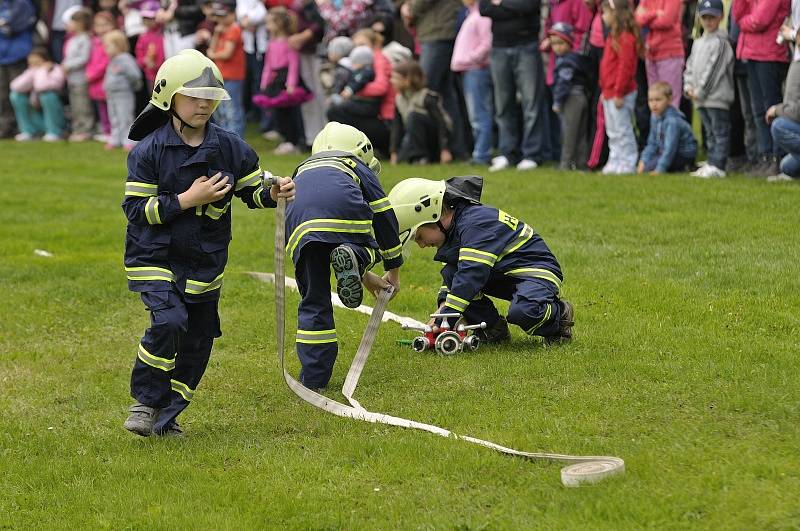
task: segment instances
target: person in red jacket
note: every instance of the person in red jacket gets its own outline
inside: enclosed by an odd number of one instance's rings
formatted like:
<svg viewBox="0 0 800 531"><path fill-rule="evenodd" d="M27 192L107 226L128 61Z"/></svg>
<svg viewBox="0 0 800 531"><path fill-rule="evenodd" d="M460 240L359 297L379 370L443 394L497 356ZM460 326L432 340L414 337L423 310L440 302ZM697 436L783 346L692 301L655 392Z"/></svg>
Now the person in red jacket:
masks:
<svg viewBox="0 0 800 531"><path fill-rule="evenodd" d="M635 173L638 156L638 148L632 122L637 93L635 76L638 52L641 47L638 30L634 20L629 0L602 0L602 20L609 29L600 66L600 84L606 132L608 138L609 152L608 160L602 171L605 174Z"/></svg>
<svg viewBox="0 0 800 531"><path fill-rule="evenodd" d="M672 105L678 109L682 92L682 77L685 60L685 56L682 38L681 23L684 7L683 1L678 0L642 0L635 12L635 20L640 27L648 30L646 41L646 65L648 86L660 81L668 82L672 89Z"/></svg>
<svg viewBox="0 0 800 531"><path fill-rule="evenodd" d="M788 47L782 38L778 43L781 26L790 11L790 0L735 0L732 8L733 16L741 28L735 56L746 63L747 81L755 124L760 161L750 170L753 174L766 177L779 173L779 162L783 154L779 146L773 143L770 133L770 127L765 118L766 110L782 101L781 87L786 76L789 60Z"/></svg>

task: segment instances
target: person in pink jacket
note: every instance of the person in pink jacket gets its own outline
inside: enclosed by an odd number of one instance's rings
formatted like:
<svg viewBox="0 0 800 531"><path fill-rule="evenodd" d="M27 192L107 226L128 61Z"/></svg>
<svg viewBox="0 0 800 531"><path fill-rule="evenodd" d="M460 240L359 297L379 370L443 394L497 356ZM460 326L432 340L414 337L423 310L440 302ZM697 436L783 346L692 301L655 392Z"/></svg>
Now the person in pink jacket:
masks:
<svg viewBox="0 0 800 531"><path fill-rule="evenodd" d="M65 76L63 70L53 63L46 48L36 46L27 57L28 68L10 82L10 99L20 131L14 138L18 141L29 141L42 134L45 141L54 142L62 139L65 126L65 117L60 95L65 85Z"/></svg>
<svg viewBox="0 0 800 531"><path fill-rule="evenodd" d="M489 57L492 46L492 19L480 15L477 0L462 0L468 11L468 15L462 24L455 41L451 62L451 71L462 72L462 77L466 103L474 139L474 144L471 163L488 166L491 162L491 152L493 144L493 122L494 116L493 93L493 83L489 66Z"/></svg>
<svg viewBox="0 0 800 531"><path fill-rule="evenodd" d="M93 29L92 46L89 60L86 66L86 75L88 83L89 98L95 103L102 128L102 134L94 138L105 143L111 131L111 127L106 102L106 97L103 85L105 74L109 61L103 46L102 36L115 28L113 15L106 11L101 11L95 14L93 21Z"/></svg>
<svg viewBox="0 0 800 531"><path fill-rule="evenodd" d="M755 118L758 149L760 160L751 170L754 175L769 176L779 173L779 162L783 154L778 145L773 143L770 128L765 118L767 109L782 101L781 87L787 73L789 60L789 50L786 42L777 42L782 24L790 12L790 0L734 0L732 14L740 29L736 55L739 60L745 61L752 111Z"/></svg>
<svg viewBox="0 0 800 531"><path fill-rule="evenodd" d="M635 20L642 30L648 32L645 44L646 50L646 66L648 86L660 81L666 82L671 86L673 95L671 104L678 109L682 92L682 76L684 68L685 54L682 39L681 19L684 11L684 0L642 0L635 12Z"/></svg>

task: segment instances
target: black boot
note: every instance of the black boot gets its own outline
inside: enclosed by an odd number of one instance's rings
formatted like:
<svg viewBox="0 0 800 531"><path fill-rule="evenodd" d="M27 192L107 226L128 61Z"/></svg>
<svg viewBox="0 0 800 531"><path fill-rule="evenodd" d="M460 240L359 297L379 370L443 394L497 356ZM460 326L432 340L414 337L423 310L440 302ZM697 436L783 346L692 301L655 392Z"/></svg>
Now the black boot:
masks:
<svg viewBox="0 0 800 531"><path fill-rule="evenodd" d="M574 315L573 306L567 300L560 300L559 304L561 308L561 313L559 323L559 329L557 333L550 336L544 337L544 341L547 345L572 342L571 341L573 337L572 328L574 325Z"/></svg>
<svg viewBox="0 0 800 531"><path fill-rule="evenodd" d="M510 333L506 319L501 316L494 325L485 329L479 329L474 332L474 335L479 338L481 342L487 344L504 342L510 340Z"/></svg>

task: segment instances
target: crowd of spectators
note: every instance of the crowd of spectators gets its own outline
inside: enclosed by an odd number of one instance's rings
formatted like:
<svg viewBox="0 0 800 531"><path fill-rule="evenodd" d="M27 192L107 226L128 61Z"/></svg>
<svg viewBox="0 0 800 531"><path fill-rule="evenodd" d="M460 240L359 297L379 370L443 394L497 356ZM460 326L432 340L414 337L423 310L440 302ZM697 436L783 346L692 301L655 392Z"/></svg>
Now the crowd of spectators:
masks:
<svg viewBox="0 0 800 531"><path fill-rule="evenodd" d="M778 181L800 179L800 47L796 46L800 24L800 0L0 0L0 137L22 141L100 141L109 149L132 149L126 133L135 115L146 105L162 61L184 49L195 48L208 55L222 72L231 100L221 104L213 119L227 130L243 135L247 121L255 123L267 139L280 139L276 153L302 152L328 120L350 124L366 132L378 153L392 162L423 164L469 161L495 171L510 168L528 172L552 160L562 169L600 170L604 173L687 171L698 177L722 177L733 170ZM697 145L704 146L708 161L696 166Z"/></svg>

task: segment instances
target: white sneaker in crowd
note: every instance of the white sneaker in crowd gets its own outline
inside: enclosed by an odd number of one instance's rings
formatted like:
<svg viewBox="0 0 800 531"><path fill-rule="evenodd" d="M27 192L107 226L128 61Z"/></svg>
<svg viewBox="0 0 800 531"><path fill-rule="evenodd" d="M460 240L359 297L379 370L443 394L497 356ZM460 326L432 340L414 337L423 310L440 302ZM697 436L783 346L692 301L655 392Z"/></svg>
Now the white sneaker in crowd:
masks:
<svg viewBox="0 0 800 531"><path fill-rule="evenodd" d="M489 171L492 172L500 171L509 167L510 163L506 157L501 155L493 158L490 166Z"/></svg>
<svg viewBox="0 0 800 531"><path fill-rule="evenodd" d="M262 134L262 138L269 141L279 141L283 140L283 137L277 131L273 130L270 130L263 133Z"/></svg>
<svg viewBox="0 0 800 531"><path fill-rule="evenodd" d="M109 137L108 135L102 134L96 134L92 137L95 141L103 143L108 143Z"/></svg>
<svg viewBox="0 0 800 531"><path fill-rule="evenodd" d="M789 175L782 173L776 175L768 176L766 180L771 183L782 182L790 182L796 180Z"/></svg>
<svg viewBox="0 0 800 531"><path fill-rule="evenodd" d="M15 140L19 142L27 142L33 140L34 140L34 136L28 133L21 132L23 133L16 134L14 137Z"/></svg>
<svg viewBox="0 0 800 531"><path fill-rule="evenodd" d="M43 136L42 140L46 142L58 142L62 140L61 136L54 134L48 133Z"/></svg>
<svg viewBox="0 0 800 531"><path fill-rule="evenodd" d="M536 169L539 166L536 162L530 159L522 159L516 166L517 171L523 171Z"/></svg>
<svg viewBox="0 0 800 531"><path fill-rule="evenodd" d="M694 177L710 179L711 178L721 178L726 177L726 172L723 170L715 166L710 164L706 164L694 172L689 174Z"/></svg>
<svg viewBox="0 0 800 531"><path fill-rule="evenodd" d="M293 154L298 153L298 148L293 144L289 142L284 142L275 147L274 153L278 155L282 155Z"/></svg>

